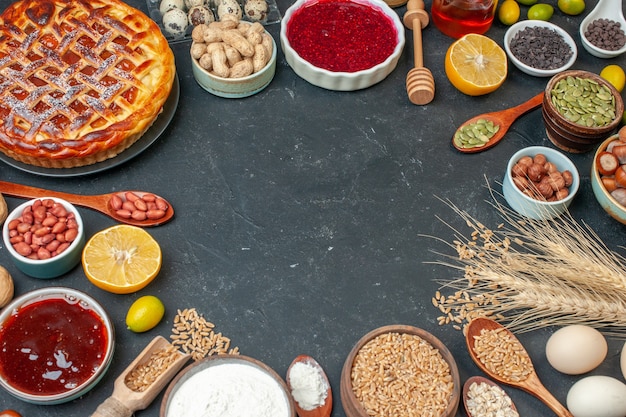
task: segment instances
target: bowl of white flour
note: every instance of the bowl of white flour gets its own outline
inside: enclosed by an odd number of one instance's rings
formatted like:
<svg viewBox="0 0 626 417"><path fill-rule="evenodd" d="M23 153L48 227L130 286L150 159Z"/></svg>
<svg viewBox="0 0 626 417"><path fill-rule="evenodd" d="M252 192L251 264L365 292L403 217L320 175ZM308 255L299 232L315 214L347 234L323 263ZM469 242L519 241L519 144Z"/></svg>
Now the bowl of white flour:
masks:
<svg viewBox="0 0 626 417"><path fill-rule="evenodd" d="M182 370L167 388L161 404L160 417L296 417L294 405L285 382L274 370L258 360L241 355L221 355L209 357L194 363Z"/></svg>

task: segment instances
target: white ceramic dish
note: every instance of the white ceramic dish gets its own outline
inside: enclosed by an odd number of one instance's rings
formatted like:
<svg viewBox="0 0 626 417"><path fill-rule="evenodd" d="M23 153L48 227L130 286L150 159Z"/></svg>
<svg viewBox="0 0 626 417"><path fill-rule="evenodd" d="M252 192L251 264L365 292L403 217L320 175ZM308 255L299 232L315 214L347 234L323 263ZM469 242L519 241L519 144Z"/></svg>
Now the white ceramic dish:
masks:
<svg viewBox="0 0 626 417"><path fill-rule="evenodd" d="M276 67L276 58L277 54L275 41L272 36L272 42L273 48L271 57L267 65L259 71L245 77L237 78L228 78L220 77L202 68L196 59L191 58L192 64L192 72L195 79L202 88L210 93L223 98L244 98L256 94L266 88L274 78Z"/></svg>
<svg viewBox="0 0 626 417"><path fill-rule="evenodd" d="M520 215L532 219L539 220L543 220L557 217L566 211L569 206L578 192L580 181L580 177L577 169L571 160L562 153L551 148L539 146L531 146L517 151L509 160L504 177L502 188L505 199L511 208ZM544 154L548 161L554 163L559 171L569 170L572 174L573 178L572 184L569 188L569 195L562 200L551 202L537 200L522 193L518 187L514 184L511 173L514 165L524 156L529 156L533 157L538 154Z"/></svg>
<svg viewBox="0 0 626 417"><path fill-rule="evenodd" d="M577 47L573 38L564 30L560 27L552 23L538 20L524 20L516 23L507 30L504 36L504 44L505 50L510 61L520 70L527 74L538 77L550 77L571 67L577 59ZM515 35L529 27L541 27L551 29L557 32L570 47L572 51L572 55L568 61L562 67L548 70L534 68L520 61L511 51L510 44Z"/></svg>
<svg viewBox="0 0 626 417"><path fill-rule="evenodd" d="M579 28L581 42L586 51L597 57L607 59L616 57L626 52L626 44L620 49L612 51L599 48L590 42L588 40L585 35L588 25L595 20L603 18L609 19L620 23L622 30L626 32L626 20L624 17L622 7L622 0L600 0L595 7L582 21Z"/></svg>
<svg viewBox="0 0 626 417"><path fill-rule="evenodd" d="M38 317L50 316L50 320L40 321L33 321L30 331L31 343L39 347L39 358L22 349L14 354L4 350L0 355L21 355L20 376L25 377L24 372L28 372L31 366L42 368L44 364L37 364L37 358L41 363L49 357L51 361L45 367L47 375L41 375L41 380L54 381L53 376L62 377L66 383L61 392L45 394L34 392L28 392L22 387L17 385L1 371L0 376L0 386L13 396L29 403L43 405L56 405L74 400L87 393L100 381L107 371L114 355L115 343L115 331L113 324L104 308L95 300L86 294L70 288L60 287L45 287L26 293L16 298L0 312L0 345L4 346L3 338L12 332L6 324L19 314L21 308L29 309L27 315L39 310ZM93 373L76 386L73 385L82 378L75 375L75 368L90 369L76 366L68 368L64 365L60 355L69 361L84 360L87 346L92 346L97 338L92 335L82 333L80 324L71 325L73 332L66 332L62 324L68 321L58 319L58 314L67 314L67 310L55 313L56 309L49 307L40 308L46 300L65 300L80 317L91 313L101 321L103 328L97 328L88 320L79 320L90 327L84 332L102 333L103 353L99 356L93 356ZM46 340L53 336L58 338L57 345L46 347ZM33 374L33 384L43 384L38 382ZM38 336L41 340L33 342Z"/></svg>
<svg viewBox="0 0 626 417"><path fill-rule="evenodd" d="M317 67L302 58L291 46L288 40L287 31L290 19L295 11L313 1L311 0L297 0L292 6L287 9L281 23L280 42L287 62L297 75L314 85L331 90L342 91L352 91L367 88L383 80L395 69L405 44L405 29L396 12L392 9L382 0L353 0L358 3L369 5L390 17L393 22L397 32L397 44L391 55L384 61L368 69L355 72L335 72Z"/></svg>

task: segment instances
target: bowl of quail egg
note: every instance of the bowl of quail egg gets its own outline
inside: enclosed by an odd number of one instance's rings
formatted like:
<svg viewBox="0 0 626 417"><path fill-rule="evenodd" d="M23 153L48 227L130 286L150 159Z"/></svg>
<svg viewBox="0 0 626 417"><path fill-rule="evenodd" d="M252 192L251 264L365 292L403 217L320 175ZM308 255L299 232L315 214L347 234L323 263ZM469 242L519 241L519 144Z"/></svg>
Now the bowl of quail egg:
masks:
<svg viewBox="0 0 626 417"><path fill-rule="evenodd" d="M224 16L231 15L235 16L239 19L250 22L258 22L264 25L279 22L281 16L274 0L147 0L150 17L158 24L163 34L170 43L176 43L190 40L194 27L216 21L221 21Z"/></svg>

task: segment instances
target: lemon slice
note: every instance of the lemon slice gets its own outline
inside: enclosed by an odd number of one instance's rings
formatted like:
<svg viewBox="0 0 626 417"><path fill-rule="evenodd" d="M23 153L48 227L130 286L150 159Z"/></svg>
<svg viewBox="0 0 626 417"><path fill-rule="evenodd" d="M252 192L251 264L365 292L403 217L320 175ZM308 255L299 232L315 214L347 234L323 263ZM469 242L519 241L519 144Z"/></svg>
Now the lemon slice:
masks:
<svg viewBox="0 0 626 417"><path fill-rule="evenodd" d="M135 226L127 225L116 225L101 231L92 236L84 247L82 255L82 263L85 274L89 281L101 289L118 294L126 294L138 291L146 286L156 277L160 270L162 262L162 253L159 245L153 237L143 229Z"/></svg>
<svg viewBox="0 0 626 417"><path fill-rule="evenodd" d="M494 41L487 36L476 34L468 34L452 43L446 54L445 63L445 72L451 83L459 90L465 94L472 96L477 96L491 93L501 86L507 75L507 57L503 49Z"/></svg>

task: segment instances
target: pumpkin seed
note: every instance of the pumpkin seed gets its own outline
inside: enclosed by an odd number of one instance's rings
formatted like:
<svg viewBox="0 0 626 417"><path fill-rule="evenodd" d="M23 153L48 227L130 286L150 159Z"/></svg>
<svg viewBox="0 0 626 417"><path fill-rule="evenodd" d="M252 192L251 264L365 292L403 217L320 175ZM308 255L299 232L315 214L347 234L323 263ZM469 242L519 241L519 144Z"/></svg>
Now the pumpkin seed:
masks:
<svg viewBox="0 0 626 417"><path fill-rule="evenodd" d="M474 148L484 146L499 130L500 126L493 123L492 121L484 119L477 119L475 122L461 126L455 133L454 137L454 141L457 146L461 148Z"/></svg>
<svg viewBox="0 0 626 417"><path fill-rule="evenodd" d="M552 103L556 109L563 117L572 122L589 127L601 127L610 124L615 118L615 98L609 89L594 80L585 78L568 76L556 83L551 92L551 99Z"/></svg>

